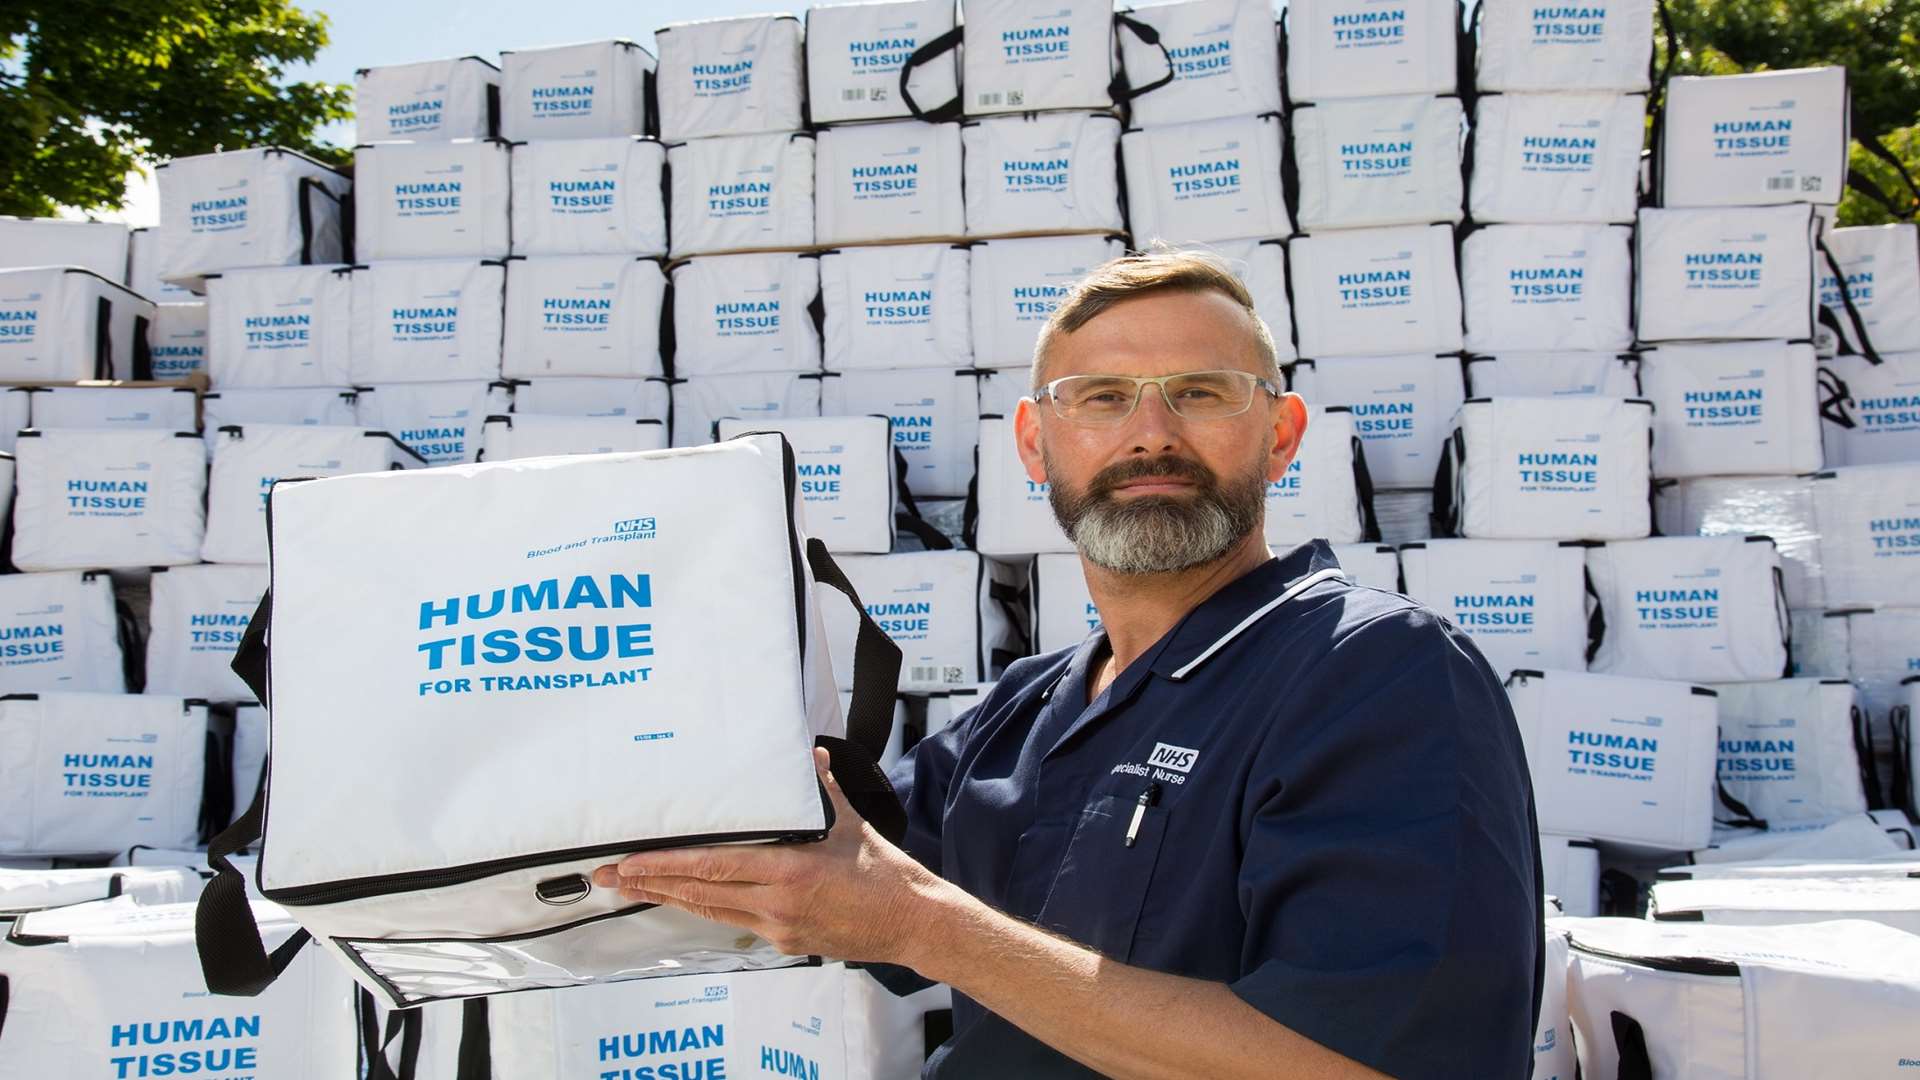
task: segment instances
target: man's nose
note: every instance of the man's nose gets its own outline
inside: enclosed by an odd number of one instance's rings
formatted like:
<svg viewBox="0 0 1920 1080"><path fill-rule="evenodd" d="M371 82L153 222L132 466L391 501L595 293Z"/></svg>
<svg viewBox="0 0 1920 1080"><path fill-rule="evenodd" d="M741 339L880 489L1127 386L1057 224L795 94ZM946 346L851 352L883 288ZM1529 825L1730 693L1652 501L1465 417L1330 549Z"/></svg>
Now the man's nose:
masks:
<svg viewBox="0 0 1920 1080"><path fill-rule="evenodd" d="M1129 419L1128 432L1133 452L1156 453L1168 452L1179 446L1183 421L1172 408L1163 384L1144 384L1141 389L1141 397L1133 414Z"/></svg>

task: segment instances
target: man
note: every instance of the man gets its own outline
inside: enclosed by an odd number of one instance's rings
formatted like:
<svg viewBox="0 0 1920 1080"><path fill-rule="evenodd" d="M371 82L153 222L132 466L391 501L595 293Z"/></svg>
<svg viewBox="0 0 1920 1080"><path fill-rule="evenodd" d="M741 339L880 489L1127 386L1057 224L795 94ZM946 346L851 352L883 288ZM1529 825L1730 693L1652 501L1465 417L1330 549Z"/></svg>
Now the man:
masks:
<svg viewBox="0 0 1920 1080"><path fill-rule="evenodd" d="M1132 255L1096 269L1056 311L1035 347L1033 389L1014 417L1020 456L1078 549L1103 626L1077 648L1014 663L979 707L920 744L893 772L911 821L903 853L858 821L828 777L840 823L822 844L637 854L595 873L598 884L753 930L785 951L903 966L954 988L956 1034L928 1063L929 1076L1316 1077L1527 1077L1539 989L1540 885L1529 782L1514 720L1498 679L1463 635L1403 596L1346 585L1326 544L1317 541L1273 558L1261 538L1265 491L1293 459L1308 419L1300 397L1281 391L1272 343L1245 290L1217 261L1185 253Z"/></svg>

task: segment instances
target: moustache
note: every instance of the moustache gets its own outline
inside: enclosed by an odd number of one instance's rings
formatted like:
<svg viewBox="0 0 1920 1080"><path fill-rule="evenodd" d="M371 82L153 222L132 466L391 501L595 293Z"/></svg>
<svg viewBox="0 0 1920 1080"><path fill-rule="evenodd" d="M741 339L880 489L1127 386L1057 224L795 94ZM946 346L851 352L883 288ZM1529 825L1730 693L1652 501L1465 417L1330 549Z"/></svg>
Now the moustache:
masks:
<svg viewBox="0 0 1920 1080"><path fill-rule="evenodd" d="M1090 499L1100 499L1109 496L1123 484L1132 480L1150 477L1179 479L1193 482L1203 495L1217 488L1217 478L1213 471L1196 461L1175 455L1168 454L1153 457L1129 459L1103 469L1090 482L1086 493Z"/></svg>

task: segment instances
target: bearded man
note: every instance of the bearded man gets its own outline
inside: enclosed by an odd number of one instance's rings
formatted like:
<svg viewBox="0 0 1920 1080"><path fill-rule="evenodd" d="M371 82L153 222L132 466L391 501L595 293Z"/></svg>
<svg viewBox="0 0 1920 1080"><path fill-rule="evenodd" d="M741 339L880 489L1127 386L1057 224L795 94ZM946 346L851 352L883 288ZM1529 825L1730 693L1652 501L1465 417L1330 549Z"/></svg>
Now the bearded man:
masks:
<svg viewBox="0 0 1920 1080"><path fill-rule="evenodd" d="M953 987L955 1032L926 1065L931 1077L1526 1078L1540 990L1541 888L1530 785L1521 742L1501 682L1464 635L1405 596L1349 585L1325 541L1275 555L1262 540L1265 491L1286 474L1308 422L1303 400L1283 390L1272 340L1241 283L1216 259L1188 252L1130 254L1094 270L1055 311L1036 343L1031 391L1014 416L1019 454L1078 550L1102 626L1075 648L1014 663L979 706L918 745L892 773L910 822L898 849L860 821L827 777L840 822L821 845L646 853L598 871L599 884L752 929L785 950L897 966Z"/></svg>

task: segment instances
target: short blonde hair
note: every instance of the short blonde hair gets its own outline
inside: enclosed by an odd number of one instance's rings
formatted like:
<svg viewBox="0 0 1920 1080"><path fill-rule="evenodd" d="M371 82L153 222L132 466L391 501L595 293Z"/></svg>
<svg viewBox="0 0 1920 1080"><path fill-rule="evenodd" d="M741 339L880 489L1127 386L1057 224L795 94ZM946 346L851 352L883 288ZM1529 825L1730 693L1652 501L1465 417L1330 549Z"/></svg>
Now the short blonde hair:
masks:
<svg viewBox="0 0 1920 1080"><path fill-rule="evenodd" d="M1041 388L1047 351L1056 336L1070 334L1121 301L1156 292L1169 291L1196 293L1211 291L1226 295L1247 313L1265 374L1277 382L1281 381L1277 352L1270 330L1256 312L1251 296L1245 285L1221 257L1209 251L1156 246L1148 251L1132 252L1102 264L1077 283L1042 328L1036 342L1032 367L1032 389Z"/></svg>

